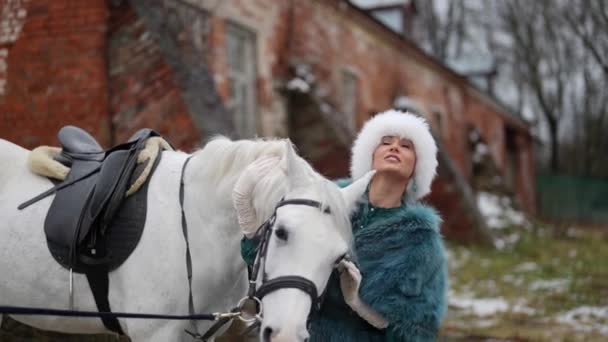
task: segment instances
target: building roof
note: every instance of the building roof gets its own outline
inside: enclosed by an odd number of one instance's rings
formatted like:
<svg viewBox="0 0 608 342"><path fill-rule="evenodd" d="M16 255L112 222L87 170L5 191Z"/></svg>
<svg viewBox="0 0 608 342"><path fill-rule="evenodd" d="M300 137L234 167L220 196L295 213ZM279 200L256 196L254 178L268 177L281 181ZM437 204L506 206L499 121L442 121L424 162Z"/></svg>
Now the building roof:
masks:
<svg viewBox="0 0 608 342"><path fill-rule="evenodd" d="M460 74L446 65L441 61L426 52L413 41L405 36L395 31L373 16L363 7L359 7L358 3L370 7L377 7L379 2L394 3L399 4L400 1L382 0L341 0L336 3L345 3L348 7L362 15L370 24L376 27L401 44L406 46L408 51L412 52L414 57L418 58L422 62L441 71L454 81L464 84L476 95L477 95L488 104L496 109L501 115L505 122L514 128L531 134L529 124L516 114L503 103L490 94L487 93L471 82L467 77ZM409 3L410 1L403 0L402 3ZM375 5L371 6L372 2Z"/></svg>

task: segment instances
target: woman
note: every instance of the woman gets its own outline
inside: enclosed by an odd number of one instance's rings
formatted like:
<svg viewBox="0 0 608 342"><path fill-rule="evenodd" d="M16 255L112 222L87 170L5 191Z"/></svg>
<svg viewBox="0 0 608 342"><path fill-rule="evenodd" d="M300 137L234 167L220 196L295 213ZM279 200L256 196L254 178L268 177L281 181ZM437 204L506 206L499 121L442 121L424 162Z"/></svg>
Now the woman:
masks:
<svg viewBox="0 0 608 342"><path fill-rule="evenodd" d="M437 162L436 157L437 148L427 124L423 119L411 114L390 110L375 116L366 123L360 132L352 148L351 179L357 179L372 169L377 170L362 201L352 218L356 265L350 262L343 262L339 268L340 274L333 273L327 287L326 299L318 315L311 321L310 342L352 341L435 341L446 309L447 269L443 246L439 229L440 219L434 210L418 202L420 198L429 193L432 181L436 173ZM250 242L244 241L243 254L246 260L251 261L253 247Z"/></svg>

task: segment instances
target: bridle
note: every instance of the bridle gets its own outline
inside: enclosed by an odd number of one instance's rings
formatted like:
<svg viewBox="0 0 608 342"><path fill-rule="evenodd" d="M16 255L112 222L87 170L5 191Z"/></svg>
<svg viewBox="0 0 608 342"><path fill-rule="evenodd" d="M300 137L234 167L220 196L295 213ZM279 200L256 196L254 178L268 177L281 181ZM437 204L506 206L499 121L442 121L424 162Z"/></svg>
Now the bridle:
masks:
<svg viewBox="0 0 608 342"><path fill-rule="evenodd" d="M306 199L283 199L277 204L271 217L261 225L256 234L260 239L249 283L248 298L260 301L266 295L279 289L294 288L302 291L311 297L311 309L309 314L309 318L314 314L319 311L324 297L324 293L319 297L316 285L310 280L301 276L294 275L290 276L281 276L273 279L269 279L265 271L265 266L268 247L274 228L273 228L276 218L277 209L286 205L304 205L320 209L324 214L331 214L331 209L317 201ZM263 272L262 275L261 285L257 288L257 281L260 270ZM335 261L335 266L348 256L343 255Z"/></svg>

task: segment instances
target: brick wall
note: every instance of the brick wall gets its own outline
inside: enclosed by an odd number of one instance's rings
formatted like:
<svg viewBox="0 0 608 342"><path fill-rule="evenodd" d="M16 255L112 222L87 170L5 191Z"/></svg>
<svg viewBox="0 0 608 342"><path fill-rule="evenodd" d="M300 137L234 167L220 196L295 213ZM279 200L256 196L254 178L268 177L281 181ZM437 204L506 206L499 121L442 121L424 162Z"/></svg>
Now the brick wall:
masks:
<svg viewBox="0 0 608 342"><path fill-rule="evenodd" d="M111 6L108 52L110 109L113 119L115 142L124 141L140 128L149 127L155 129L169 140L175 147L188 150L200 144L202 138L194 123L185 105L171 70L164 60L159 46L154 40L142 21L127 3L123 2L120 6Z"/></svg>
<svg viewBox="0 0 608 342"><path fill-rule="evenodd" d="M105 54L106 49L107 13L105 0L74 1L66 0L0 0L1 17L0 32L0 137L30 148L43 144L56 144L56 132L64 124L76 124L89 130L105 145L110 144L109 116L107 90L107 72Z"/></svg>
<svg viewBox="0 0 608 342"><path fill-rule="evenodd" d="M188 11L203 10L211 15L209 31L204 33L208 44L207 55L199 57L208 61L219 93L225 100L228 96L225 31L227 23L235 23L253 32L256 37L256 89L258 134L274 136L291 136L318 169L331 177L346 176L348 171L348 147L340 143L332 127L319 115L322 104L334 109L331 115L339 116L342 109L340 82L343 70L356 75L358 90L355 121L358 128L372 113L392 107L396 96L405 95L418 101L460 171L467 179L471 179L471 154L467 139L468 127L476 127L490 147L490 152L501 172L505 172L508 163L506 137L507 127L517 152L514 184L521 202L528 211L534 212L534 169L531 138L526 128L490 99L467 84L464 79L435 62L410 43L393 34L361 12L341 1L299 0L277 2L272 0L223 1L212 7L208 1L186 0L172 5L188 7ZM0 137L30 148L40 144L55 144L55 135L60 126L67 123L77 124L88 130L106 146L122 141L141 127L153 127L169 138L178 148L191 149L203 139L199 123L195 121L177 81L175 73L157 42L127 1L115 2L99 0L0 0ZM296 101L284 92L286 83L293 75L290 70L295 65L308 65L315 79L311 97L305 101ZM430 197L439 206L452 201L449 181L434 186L443 198ZM200 33L194 24L185 27L181 42L191 42ZM435 113L441 113L441 125ZM337 120L346 122L348 118L342 117Z"/></svg>
<svg viewBox="0 0 608 342"><path fill-rule="evenodd" d="M517 136L516 185L517 195L527 211L534 212L534 170L529 162L532 155L532 143L527 128L485 95L468 85L464 79L436 63L429 57L424 55L416 48L371 20L363 13L339 2L305 1L295 1L298 13L293 24L292 58L311 66L317 81L317 94L335 108L341 109L340 86L340 75L343 69L353 73L358 77L357 126L361 125L372 113L392 107L394 98L400 94L416 99L427 114L427 118L436 131L438 137L444 141L448 153L463 176L471 181L471 153L468 141L468 128L473 125L481 132L500 171L504 173L507 167L505 129L509 128ZM436 115L437 112L441 113L441 125ZM322 149L327 147L317 143L317 148ZM449 187L437 186L444 189Z"/></svg>

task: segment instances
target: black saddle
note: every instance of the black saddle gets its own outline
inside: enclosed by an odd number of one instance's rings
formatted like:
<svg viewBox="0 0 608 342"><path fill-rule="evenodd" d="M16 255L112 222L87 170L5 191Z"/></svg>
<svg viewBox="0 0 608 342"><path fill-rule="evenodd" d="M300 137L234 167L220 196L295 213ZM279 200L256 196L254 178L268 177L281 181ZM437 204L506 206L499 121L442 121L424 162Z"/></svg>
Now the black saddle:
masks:
<svg viewBox="0 0 608 342"><path fill-rule="evenodd" d="M146 216L148 180L134 195L124 197L128 189L147 164L137 164L138 153L144 148L147 138L160 135L151 129L141 129L126 142L105 151L90 134L75 126L65 126L59 131L58 136L62 149L61 154L54 159L71 168L65 180L56 184L53 188L19 206L20 210L50 194L56 194L46 216L44 226L48 248L55 259L64 267L78 273L85 273L100 311L110 311L107 295L108 291L108 273L122 264L136 247L142 234ZM104 318L103 323L110 329L119 333L123 333L116 319ZM152 174L161 157L160 152L148 177Z"/></svg>
<svg viewBox="0 0 608 342"><path fill-rule="evenodd" d="M82 129L74 126L65 126L59 131L58 136L63 151L56 159L71 169L65 180L55 186L55 196L45 219L45 231L49 248L56 260L65 267L84 274L88 267L93 267L103 264L107 265L109 271L119 266L136 246L142 231L146 208L147 183L135 194L125 199L125 194L138 167L142 169L146 165L136 163L138 153L143 149L148 138L160 135L149 129L140 130L125 143L104 151L94 138Z"/></svg>

